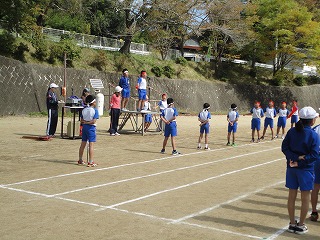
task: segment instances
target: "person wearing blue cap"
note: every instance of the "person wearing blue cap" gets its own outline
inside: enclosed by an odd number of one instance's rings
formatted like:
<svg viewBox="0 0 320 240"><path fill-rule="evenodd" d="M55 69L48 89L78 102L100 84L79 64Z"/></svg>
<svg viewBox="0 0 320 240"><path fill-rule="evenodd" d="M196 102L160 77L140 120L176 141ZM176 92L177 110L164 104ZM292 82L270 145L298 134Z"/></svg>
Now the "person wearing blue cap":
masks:
<svg viewBox="0 0 320 240"><path fill-rule="evenodd" d="M282 144L282 151L286 157L287 161L286 182L286 186L289 190L287 206L290 220L288 231L292 233L301 234L308 232L308 229L304 222L308 213L310 198L310 192L314 187L314 163L319 160L319 138L316 132L310 127L315 124L316 118L320 115L311 107L304 107L299 112L300 120L296 123L295 127L289 130ZM295 218L295 203L299 187L301 192L301 202L300 219L298 223Z"/></svg>

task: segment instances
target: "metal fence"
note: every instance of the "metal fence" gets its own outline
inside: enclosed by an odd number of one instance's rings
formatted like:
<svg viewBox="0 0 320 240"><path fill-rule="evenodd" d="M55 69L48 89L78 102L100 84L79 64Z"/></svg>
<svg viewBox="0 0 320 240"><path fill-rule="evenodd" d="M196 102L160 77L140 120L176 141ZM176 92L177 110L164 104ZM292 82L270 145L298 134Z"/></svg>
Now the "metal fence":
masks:
<svg viewBox="0 0 320 240"><path fill-rule="evenodd" d="M76 33L68 31L50 28L44 27L42 30L43 34L47 36L48 39L57 42L61 41L61 36L67 34L72 36L76 41L79 46L84 47L113 51L119 51L125 41L121 40L115 39L97 36L85 34ZM130 52L136 54L147 55L151 54L149 46L145 44L141 44L132 42L130 48Z"/></svg>

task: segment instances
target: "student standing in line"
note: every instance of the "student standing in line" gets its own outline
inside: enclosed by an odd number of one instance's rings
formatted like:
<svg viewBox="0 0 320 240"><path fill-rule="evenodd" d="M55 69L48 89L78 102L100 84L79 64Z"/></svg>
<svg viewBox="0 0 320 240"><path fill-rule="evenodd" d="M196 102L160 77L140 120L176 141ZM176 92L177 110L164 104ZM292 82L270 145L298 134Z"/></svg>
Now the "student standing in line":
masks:
<svg viewBox="0 0 320 240"><path fill-rule="evenodd" d="M235 141L235 135L237 131L238 124L239 114L237 110L237 105L233 103L231 106L230 110L227 116L228 126L228 133L227 137L228 143L227 141L227 146L236 146ZM230 144L230 143L231 133L232 135L232 144Z"/></svg>
<svg viewBox="0 0 320 240"><path fill-rule="evenodd" d="M49 137L53 137L55 136L58 120L58 98L55 92L58 87L59 89L59 86L57 84L53 83L51 83L48 89L46 97L46 102L48 113L48 117L46 135Z"/></svg>
<svg viewBox="0 0 320 240"><path fill-rule="evenodd" d="M129 73L127 69L123 69L122 73L123 73L122 77L121 77L119 82L119 86L123 89L121 93L122 93L121 106L122 111L128 111L128 109L126 107L128 103L130 96L130 84Z"/></svg>
<svg viewBox="0 0 320 240"><path fill-rule="evenodd" d="M271 132L271 140L275 139L274 138L274 118L275 118L277 113L274 107L274 103L271 99L268 104L268 107L264 109L265 115L266 117L264 123L264 127L263 134L261 138L262 141L265 137L266 131L269 125Z"/></svg>
<svg viewBox="0 0 320 240"><path fill-rule="evenodd" d="M277 130L276 138L278 138L279 137L280 129L282 129L282 139L283 139L285 135L285 131L287 118L289 114L289 110L286 107L286 102L282 102L281 104L281 108L278 111L278 115Z"/></svg>
<svg viewBox="0 0 320 240"><path fill-rule="evenodd" d="M115 87L115 91L111 98L110 103L110 108L111 122L111 126L110 135L113 136L120 136L120 134L118 132L118 124L120 115L121 101L121 93L122 89L120 86L116 86L118 87Z"/></svg>
<svg viewBox="0 0 320 240"><path fill-rule="evenodd" d="M314 125L319 115L312 107L304 107L299 112L300 119L297 123L295 127L289 130L282 144L282 151L286 157L287 161L286 182L286 186L289 190L287 206L290 220L288 231L297 234L303 234L309 231L305 224L305 220L309 210L310 192L314 187L314 165L315 161L319 161L319 137L316 132L310 127ZM299 187L301 192L301 202L300 219L298 223L295 218L295 203Z"/></svg>
<svg viewBox="0 0 320 240"><path fill-rule="evenodd" d="M165 108L166 110L167 106L167 96L164 92L161 97L161 99L158 103L157 108L158 106L161 114ZM160 118L159 125L159 131L160 131L164 130L165 126L165 124Z"/></svg>
<svg viewBox="0 0 320 240"><path fill-rule="evenodd" d="M260 102L256 100L254 103L254 107L251 109L249 114L245 114L245 116L248 115L252 115L251 125L252 133L252 139L251 141L252 143L255 142L255 131L257 131L257 138L258 136L257 143L261 142L260 141L260 136L261 122L261 118L264 117L264 113L261 107L260 106Z"/></svg>
<svg viewBox="0 0 320 240"><path fill-rule="evenodd" d="M202 149L201 144L203 137L204 135L205 137L205 150L210 150L210 148L208 146L208 137L210 130L210 124L211 114L209 110L210 108L210 104L208 103L204 103L203 108L203 109L198 115L198 119L200 122L200 135L198 141L198 145L197 149L199 150Z"/></svg>
<svg viewBox="0 0 320 240"><path fill-rule="evenodd" d="M293 100L292 103L292 108L290 113L288 117L289 118L291 118L291 128L293 128L298 121L299 120L298 117L299 107L298 109L298 104L297 100Z"/></svg>

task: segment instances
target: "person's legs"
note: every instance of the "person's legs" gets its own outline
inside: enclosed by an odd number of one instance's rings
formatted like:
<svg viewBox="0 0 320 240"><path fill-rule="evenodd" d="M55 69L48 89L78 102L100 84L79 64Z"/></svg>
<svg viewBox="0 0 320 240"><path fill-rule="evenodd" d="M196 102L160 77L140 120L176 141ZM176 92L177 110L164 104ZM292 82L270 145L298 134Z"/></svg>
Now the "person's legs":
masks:
<svg viewBox="0 0 320 240"><path fill-rule="evenodd" d="M165 137L163 143L163 148L161 149L165 149L168 141L169 137Z"/></svg>
<svg viewBox="0 0 320 240"><path fill-rule="evenodd" d="M123 106L125 109L128 103L129 99L130 98L124 98Z"/></svg>
<svg viewBox="0 0 320 240"><path fill-rule="evenodd" d="M260 139L260 130L257 130L257 135L259 141Z"/></svg>
<svg viewBox="0 0 320 240"><path fill-rule="evenodd" d="M58 121L58 110L52 110L52 124L50 128L50 135L55 135Z"/></svg>
<svg viewBox="0 0 320 240"><path fill-rule="evenodd" d="M171 136L171 142L173 150L174 152L176 150L175 137L173 136Z"/></svg>
<svg viewBox="0 0 320 240"><path fill-rule="evenodd" d="M235 137L236 133L234 131L232 134L233 140L233 144L235 144Z"/></svg>
<svg viewBox="0 0 320 240"><path fill-rule="evenodd" d="M93 162L94 152L94 142L89 142L89 162L92 163Z"/></svg>
<svg viewBox="0 0 320 240"><path fill-rule="evenodd" d="M205 143L207 147L208 144L208 133L205 133Z"/></svg>
<svg viewBox="0 0 320 240"><path fill-rule="evenodd" d="M318 196L320 189L320 184L314 184L314 189L311 193L311 198L312 212L317 212Z"/></svg>
<svg viewBox="0 0 320 240"><path fill-rule="evenodd" d="M203 137L203 133L200 133L198 141L199 146L201 146L201 144Z"/></svg>
<svg viewBox="0 0 320 240"><path fill-rule="evenodd" d="M120 114L120 109L114 109L114 117L113 124L114 124L113 128L115 132L118 132L118 126Z"/></svg>
<svg viewBox="0 0 320 240"><path fill-rule="evenodd" d="M138 111L142 109L141 104L142 106L141 102L142 104L142 99L139 99L137 109Z"/></svg>
<svg viewBox="0 0 320 240"><path fill-rule="evenodd" d="M230 143L231 132L228 132L227 137L227 143Z"/></svg>
<svg viewBox="0 0 320 240"><path fill-rule="evenodd" d="M252 129L252 140L254 140L255 133L255 129Z"/></svg>
<svg viewBox="0 0 320 240"><path fill-rule="evenodd" d="M310 196L310 191L301 191L301 208L300 217L299 226L303 226L308 213L309 208Z"/></svg>
<svg viewBox="0 0 320 240"><path fill-rule="evenodd" d="M285 127L282 127L282 134L284 137L285 133Z"/></svg>
<svg viewBox="0 0 320 240"><path fill-rule="evenodd" d="M295 203L297 195L297 189L289 189L288 199L287 203L287 207L290 221L290 224L295 224Z"/></svg>
<svg viewBox="0 0 320 240"><path fill-rule="evenodd" d="M87 143L86 141L82 141L79 149L79 162L82 162L83 160L83 153Z"/></svg>
<svg viewBox="0 0 320 240"><path fill-rule="evenodd" d="M113 108L111 108L110 115L111 120L109 121L111 121L111 125L110 134L115 134L116 131L115 126L116 126L115 119L115 112Z"/></svg>
<svg viewBox="0 0 320 240"><path fill-rule="evenodd" d="M267 128L268 127L264 127L263 133L261 138L263 139L265 135ZM259 139L259 136L258 137Z"/></svg>
<svg viewBox="0 0 320 240"><path fill-rule="evenodd" d="M272 137L273 140L274 137L274 132L273 128L270 128Z"/></svg>

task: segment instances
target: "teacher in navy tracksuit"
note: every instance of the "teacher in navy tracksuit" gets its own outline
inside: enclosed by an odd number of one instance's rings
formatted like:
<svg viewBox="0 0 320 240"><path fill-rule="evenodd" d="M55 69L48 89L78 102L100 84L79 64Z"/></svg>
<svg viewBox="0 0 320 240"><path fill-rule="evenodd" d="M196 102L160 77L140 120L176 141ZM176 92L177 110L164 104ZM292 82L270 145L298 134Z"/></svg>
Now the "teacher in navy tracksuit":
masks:
<svg viewBox="0 0 320 240"><path fill-rule="evenodd" d="M48 113L48 119L47 126L46 135L50 137L54 137L56 131L58 120L58 100L57 96L55 92L56 90L59 86L54 83L51 83L48 89L46 97L46 102Z"/></svg>

